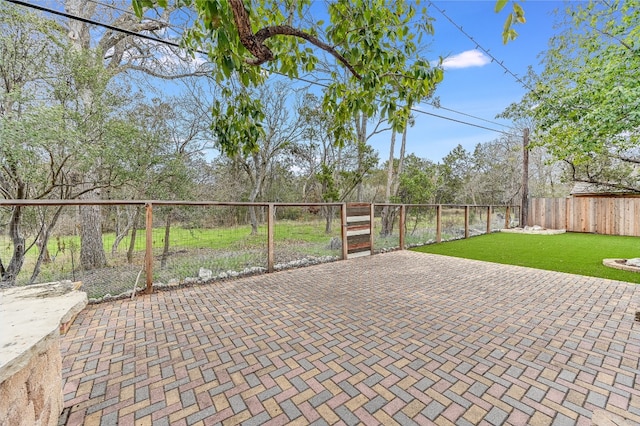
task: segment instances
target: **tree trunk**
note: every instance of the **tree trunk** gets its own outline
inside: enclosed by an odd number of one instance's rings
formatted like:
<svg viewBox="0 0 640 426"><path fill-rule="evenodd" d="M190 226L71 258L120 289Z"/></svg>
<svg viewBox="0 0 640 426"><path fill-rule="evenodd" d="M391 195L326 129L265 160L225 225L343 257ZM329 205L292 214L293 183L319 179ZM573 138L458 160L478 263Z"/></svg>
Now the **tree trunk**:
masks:
<svg viewBox="0 0 640 426"><path fill-rule="evenodd" d="M13 244L13 251L11 259L6 269L0 263L0 274L1 272L0 282L12 286L16 284L16 280L24 262L25 252L25 240L20 233L20 228L22 216L22 206L14 206L9 224L9 235Z"/></svg>
<svg viewBox="0 0 640 426"><path fill-rule="evenodd" d="M161 258L161 268L164 268L166 265L167 259L169 255L169 250L170 246L169 243L170 237L171 217L173 209L170 209L167 213L165 225L165 229L164 242L163 252Z"/></svg>
<svg viewBox="0 0 640 426"><path fill-rule="evenodd" d="M116 224L115 228L116 232L116 236L113 244L111 250L112 255L115 255L119 246L119 245L129 232L135 221L139 211L139 207L135 206L125 207L125 213L127 221L126 225L122 226L120 219L120 206L116 206ZM133 210L130 208L133 207Z"/></svg>
<svg viewBox="0 0 640 426"><path fill-rule="evenodd" d="M392 195L397 196L400 183L400 179L404 171L404 161L406 149L407 127L405 126L403 133L399 158L398 163L398 167L392 190Z"/></svg>
<svg viewBox="0 0 640 426"><path fill-rule="evenodd" d="M102 239L101 206L80 206L81 239L80 258L82 267L86 270L101 268L107 265ZM70 44L78 52L89 52L90 46L90 37L89 26L78 20L68 20ZM66 0L65 5L66 11L76 16L91 17L96 9L96 4L80 0ZM92 109L95 97L90 87L79 87L79 94L86 116ZM87 200L99 200L101 196L100 190L94 189L83 194L80 198ZM86 185L91 185L96 181L98 165L94 169L87 172L85 179ZM90 142L90 138L86 135L85 143L96 143L97 141Z"/></svg>
<svg viewBox="0 0 640 426"><path fill-rule="evenodd" d="M332 231L332 222L334 210L334 206L323 206L323 208L325 216L325 234L330 234Z"/></svg>
<svg viewBox="0 0 640 426"><path fill-rule="evenodd" d="M38 245L40 249L38 258L35 265L30 279L28 284L33 284L37 278L40 272L40 268L42 263L46 263L48 258L49 263L51 261L47 247L48 242L50 238L51 229L54 227L62 212L63 206L59 206L56 210L49 224L44 224L42 232L38 239Z"/></svg>
<svg viewBox="0 0 640 426"><path fill-rule="evenodd" d="M137 225L138 225L141 212L141 207L136 205L136 209L131 230L131 234L129 246L127 252L127 261L130 265L133 261L133 254L135 249L135 245L137 232Z"/></svg>
<svg viewBox="0 0 640 426"><path fill-rule="evenodd" d="M38 258L38 262L45 263L49 263L52 261L50 253L47 246L48 242L48 235L45 239L45 234L49 235L49 231L46 225L44 225L36 242L39 253Z"/></svg>
<svg viewBox="0 0 640 426"><path fill-rule="evenodd" d="M385 203L390 203L391 197L391 193L394 180L394 154L395 148L396 132L392 130L392 134L390 144L390 149L387 172L387 180L385 188ZM392 214L390 206L384 206L381 215L381 227L380 236L385 237L391 235L393 231L393 221L391 217Z"/></svg>
<svg viewBox="0 0 640 426"><path fill-rule="evenodd" d="M356 123L357 131L357 153L358 151L357 177L356 202L363 202L364 196L363 179L365 172L364 167L367 130L367 118L364 113L361 113L360 117L360 123Z"/></svg>
<svg viewBox="0 0 640 426"><path fill-rule="evenodd" d="M251 229L251 235L257 235L258 233L258 222L256 210L257 207L252 205L253 206L249 206L250 219Z"/></svg>
<svg viewBox="0 0 640 426"><path fill-rule="evenodd" d="M249 210L251 227L251 235L258 235L258 226L257 207L252 205L253 206L249 206ZM250 194L249 202L255 202L261 189L260 180L258 176Z"/></svg>
<svg viewBox="0 0 640 426"><path fill-rule="evenodd" d="M101 223L101 209L99 205L80 206L81 228L81 239L80 258L81 264L84 270L90 270L105 267L107 264L102 238ZM95 199L92 195L88 195L82 199Z"/></svg>

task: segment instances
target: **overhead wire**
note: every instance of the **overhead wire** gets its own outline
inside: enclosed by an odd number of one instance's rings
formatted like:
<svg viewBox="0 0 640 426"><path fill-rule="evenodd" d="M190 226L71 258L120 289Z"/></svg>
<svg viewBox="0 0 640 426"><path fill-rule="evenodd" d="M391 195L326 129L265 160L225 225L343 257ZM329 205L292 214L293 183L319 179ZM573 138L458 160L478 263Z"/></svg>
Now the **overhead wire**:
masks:
<svg viewBox="0 0 640 426"><path fill-rule="evenodd" d="M452 24L459 31L475 44L477 49L481 50L484 53L494 62L502 68L505 72L505 73L510 75L519 83L525 88L533 92L533 89L516 74L509 69L504 63L504 62L496 58L489 50L485 48L468 33L462 27L446 14L445 10L440 8L431 1L427 3L434 8Z"/></svg>
<svg viewBox="0 0 640 426"><path fill-rule="evenodd" d="M182 49L185 49L180 44L172 41L141 33L136 32L87 18L71 14L70 13L49 8L21 0L4 0L4 1L66 18L76 20L88 24L97 26L150 41ZM433 113L412 107L411 110L417 113L434 117L502 134L509 135L512 133L457 119ZM425 102L425 103L434 107L479 120L487 122L511 129L509 126L488 120L455 110L435 105L431 103ZM325 84L300 77L291 77L277 71L271 70L267 71L312 85L326 88L330 86ZM194 52L200 54L207 55L207 52L195 48ZM88 0L104 6L110 6L94 0ZM114 10L124 11L114 6ZM159 21L166 25L167 23L163 21Z"/></svg>

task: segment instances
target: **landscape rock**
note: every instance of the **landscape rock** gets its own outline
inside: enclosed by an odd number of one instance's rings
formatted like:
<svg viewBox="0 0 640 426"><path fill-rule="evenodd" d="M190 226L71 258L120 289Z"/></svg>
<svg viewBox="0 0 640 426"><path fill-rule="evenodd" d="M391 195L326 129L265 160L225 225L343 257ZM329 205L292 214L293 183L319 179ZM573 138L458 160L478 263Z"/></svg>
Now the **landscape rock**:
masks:
<svg viewBox="0 0 640 426"><path fill-rule="evenodd" d="M200 267L198 276L200 279L207 280L212 278L213 277L213 273L212 270Z"/></svg>
<svg viewBox="0 0 640 426"><path fill-rule="evenodd" d="M629 266L640 267L640 258L631 258L633 259L628 259L625 264Z"/></svg>

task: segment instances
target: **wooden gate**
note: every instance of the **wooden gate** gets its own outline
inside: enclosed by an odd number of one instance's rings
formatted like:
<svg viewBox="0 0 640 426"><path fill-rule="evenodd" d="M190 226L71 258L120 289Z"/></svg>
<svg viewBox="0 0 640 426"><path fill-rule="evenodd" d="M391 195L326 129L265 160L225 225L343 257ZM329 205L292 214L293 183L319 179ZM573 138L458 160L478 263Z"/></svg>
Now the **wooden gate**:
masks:
<svg viewBox="0 0 640 426"><path fill-rule="evenodd" d="M373 254L373 243L372 238L373 234L372 227L373 219L372 204L366 203L349 203L346 207L346 211L347 259L369 255Z"/></svg>

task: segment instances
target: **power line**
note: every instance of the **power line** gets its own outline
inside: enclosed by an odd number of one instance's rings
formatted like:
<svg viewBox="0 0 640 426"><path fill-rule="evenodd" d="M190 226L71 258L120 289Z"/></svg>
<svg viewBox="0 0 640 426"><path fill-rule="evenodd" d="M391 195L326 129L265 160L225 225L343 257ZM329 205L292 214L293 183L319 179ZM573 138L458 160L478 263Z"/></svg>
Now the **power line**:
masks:
<svg viewBox="0 0 640 426"><path fill-rule="evenodd" d="M449 108L438 105L428 102L424 102L424 103L433 107L437 109L441 109L444 110L465 116L476 119L477 120L504 127L510 128L511 127L504 124L489 120L479 117L466 113Z"/></svg>
<svg viewBox="0 0 640 426"><path fill-rule="evenodd" d="M411 110L418 113L431 116L442 119L478 128L491 131L502 134L507 135L512 135L513 133L508 132L491 128L476 124L467 122L453 118L440 115L432 113L415 108L412 107Z"/></svg>
<svg viewBox="0 0 640 426"><path fill-rule="evenodd" d="M504 65L503 61L498 60L497 58L481 45L469 34L464 30L462 26L458 25L455 21L446 14L444 10L435 5L432 1L429 1L429 5L432 6L441 14L455 27L464 35L476 45L476 48L480 49L484 53L491 58L492 62L494 62L504 69L505 73L509 74L519 83L528 90L533 91L533 89L507 67Z"/></svg>
<svg viewBox="0 0 640 426"><path fill-rule="evenodd" d="M113 31L148 40L176 47L183 48L177 43L155 37L121 28L108 24L103 23L90 19L70 14L66 12L53 9L19 0L3 0L5 1L25 7L53 14L59 16L102 27ZM197 52L207 54L204 52L199 51Z"/></svg>
<svg viewBox="0 0 640 426"><path fill-rule="evenodd" d="M38 5L29 3L21 0L3 0L11 3L49 13L69 19L75 20L132 36L162 44L182 49L184 48L178 43L125 29L90 19ZM420 114L427 115L446 120L490 131L507 135L511 133L468 122L461 120L432 113L412 107L412 111ZM327 88L330 86L325 84L299 77L291 77L277 71L271 70L267 70L269 72L297 80L309 84L321 87ZM509 128L508 126L448 108L436 106L430 103L426 104L472 118ZM196 49L193 51L200 54L207 55L207 52ZM88 0L104 6L109 6L92 0ZM125 11L114 7L115 10Z"/></svg>

